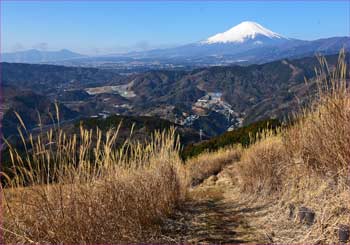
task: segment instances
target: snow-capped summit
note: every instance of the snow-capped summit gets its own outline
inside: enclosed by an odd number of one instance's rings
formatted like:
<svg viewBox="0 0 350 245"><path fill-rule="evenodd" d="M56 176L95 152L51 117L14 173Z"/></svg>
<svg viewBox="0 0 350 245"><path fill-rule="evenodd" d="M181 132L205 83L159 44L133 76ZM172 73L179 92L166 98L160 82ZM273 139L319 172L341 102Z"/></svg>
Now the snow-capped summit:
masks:
<svg viewBox="0 0 350 245"><path fill-rule="evenodd" d="M206 40L200 43L204 44L225 43L242 43L249 39L251 40L256 38L259 36L264 38L273 39L285 39L284 37L276 33L275 33L268 29L255 22L249 21L244 21L225 32L216 34L216 35L210 37Z"/></svg>

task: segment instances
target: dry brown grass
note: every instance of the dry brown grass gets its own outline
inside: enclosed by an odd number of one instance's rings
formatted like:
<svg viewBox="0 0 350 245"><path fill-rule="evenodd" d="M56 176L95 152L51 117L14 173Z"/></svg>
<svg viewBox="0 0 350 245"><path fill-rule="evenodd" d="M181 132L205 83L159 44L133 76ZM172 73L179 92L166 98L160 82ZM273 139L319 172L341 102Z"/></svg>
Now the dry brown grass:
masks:
<svg viewBox="0 0 350 245"><path fill-rule="evenodd" d="M320 57L320 67L317 71L318 96L312 105L304 110L298 119L297 123L277 136L265 137L242 153L242 159L235 171L235 177L239 179L243 191L242 198L253 199L255 204L259 205L273 202L266 215L256 221L253 225L260 228L263 233L268 234L273 241L279 243L338 243L337 230L340 224L350 225L350 92L347 86L346 76L347 72L343 50L339 56L338 66L334 68L329 68L325 60ZM315 223L309 227L299 222L297 211L300 206L311 208L316 214ZM289 218L289 207L292 203L296 208L293 217Z"/></svg>
<svg viewBox="0 0 350 245"><path fill-rule="evenodd" d="M251 146L243 152L241 160L238 166L238 170L240 185L243 191L253 192L259 193L264 192L268 193L280 190L282 188L282 184L285 174L283 166L286 161L285 149L282 143L282 140L280 136L270 136Z"/></svg>
<svg viewBox="0 0 350 245"><path fill-rule="evenodd" d="M205 179L212 175L216 175L218 173L227 165L239 160L241 155L242 149L241 147L237 145L219 150L215 152L209 152L203 153L187 161L186 165L186 169L190 180L190 185L196 185L200 183Z"/></svg>
<svg viewBox="0 0 350 245"><path fill-rule="evenodd" d="M133 144L126 142L121 149L114 149L114 143L118 136L118 131L109 131L104 138L100 131L94 132L81 129L80 137L74 136L66 136L60 129L53 138L54 130L36 138L30 137L30 145L26 147L27 153L24 157L19 155L16 150L11 148L13 163L14 177L3 190L3 224L2 229L5 243L63 243L67 244L90 243L112 243L149 242L156 241L160 234L161 220L172 212L184 195L185 180L183 167L178 152L179 147L173 129L168 133L156 133L148 145Z"/></svg>
<svg viewBox="0 0 350 245"><path fill-rule="evenodd" d="M346 67L343 50L339 56L338 66L333 69L328 68L327 62L320 57L320 68L316 70L317 74L317 82L319 89L318 97L309 108L304 109L303 114L299 115L298 122L294 125L280 133L278 136L266 135L261 140L244 151L242 157L240 174L244 186L252 186L256 187L255 191L259 191L266 188L271 188L275 190L282 187L282 182L287 182L283 179L290 179L314 175L331 180L337 184L344 184L349 185L350 161L350 92L346 85ZM283 178L281 173L289 174Z"/></svg>
<svg viewBox="0 0 350 245"><path fill-rule="evenodd" d="M331 177L335 180L349 181L350 161L350 98L348 93L346 98L336 98L326 97L320 106L310 113L296 125L285 133L284 139L286 147L292 160L298 159L308 167L308 171L318 172L317 173L326 177Z"/></svg>

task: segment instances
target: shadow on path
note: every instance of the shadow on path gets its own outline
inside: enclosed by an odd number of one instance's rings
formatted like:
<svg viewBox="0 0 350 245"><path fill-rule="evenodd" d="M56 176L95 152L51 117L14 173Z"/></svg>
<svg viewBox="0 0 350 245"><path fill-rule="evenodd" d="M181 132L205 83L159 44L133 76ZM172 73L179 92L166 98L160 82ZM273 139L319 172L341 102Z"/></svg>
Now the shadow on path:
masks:
<svg viewBox="0 0 350 245"><path fill-rule="evenodd" d="M235 204L224 198L222 194L222 188L215 187L205 188L197 187L190 195L189 199L182 208L172 217L167 221L163 228L163 234L174 242L179 243L200 243L221 244L244 243L264 243L268 242L260 236L256 235L256 232L249 225L246 219L247 216L251 217L263 215L260 211L265 207L248 208L244 203Z"/></svg>

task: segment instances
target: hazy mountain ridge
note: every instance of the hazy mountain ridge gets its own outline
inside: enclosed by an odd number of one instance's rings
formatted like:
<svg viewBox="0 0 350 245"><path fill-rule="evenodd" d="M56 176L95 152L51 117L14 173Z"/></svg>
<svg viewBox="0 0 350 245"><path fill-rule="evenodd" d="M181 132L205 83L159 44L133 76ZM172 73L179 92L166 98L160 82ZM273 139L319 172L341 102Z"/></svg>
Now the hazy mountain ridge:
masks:
<svg viewBox="0 0 350 245"><path fill-rule="evenodd" d="M19 88L36 89L40 92L46 91L54 89L58 90L62 88L69 89L74 88L77 83L77 87L86 86L96 86L102 84L107 85L111 83L116 83L121 80L122 76L113 71L109 71L93 68L87 68L71 67L39 64L9 63L4 62L0 64L3 71L2 76L2 81L3 85L9 85L18 86Z"/></svg>
<svg viewBox="0 0 350 245"><path fill-rule="evenodd" d="M29 50L21 51L9 53L2 53L1 61L5 62L28 63L42 63L56 61L62 61L66 60L86 57L85 55L79 54L66 49L64 49L57 51L44 51L35 49L31 49Z"/></svg>
<svg viewBox="0 0 350 245"><path fill-rule="evenodd" d="M9 107L6 111L2 112L1 125L4 137L8 137L15 134L18 134L18 127L20 124L19 120L14 112L18 113L26 126L27 130L31 130L35 128L38 128L57 123L55 103L52 99L44 95L39 94L32 91L24 90L19 90L15 87L9 87L7 86L3 88L5 93L9 92L9 90L16 90L16 92L12 92L14 96L8 95L4 102ZM79 113L68 108L63 103L58 103L59 113L60 120L63 122L76 119L79 115ZM40 114L40 120L38 119Z"/></svg>

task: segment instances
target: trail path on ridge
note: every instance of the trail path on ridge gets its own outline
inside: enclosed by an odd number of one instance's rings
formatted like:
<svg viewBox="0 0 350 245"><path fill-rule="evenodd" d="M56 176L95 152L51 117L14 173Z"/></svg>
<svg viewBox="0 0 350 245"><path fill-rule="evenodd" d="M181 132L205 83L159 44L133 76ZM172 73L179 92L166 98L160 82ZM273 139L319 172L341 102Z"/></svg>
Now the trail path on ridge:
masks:
<svg viewBox="0 0 350 245"><path fill-rule="evenodd" d="M229 167L220 172L217 176L212 176L199 185L190 189L188 198L181 210L168 220L163 228L163 233L166 240L175 243L227 244L238 243L270 243L272 242L267 235L260 233L250 226L250 221L267 214L264 206L258 206L254 205L254 208L250 208L243 200L239 200L237 195L238 189L231 177L229 175Z"/></svg>

